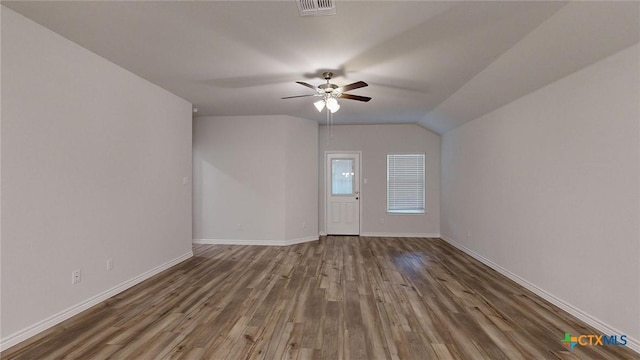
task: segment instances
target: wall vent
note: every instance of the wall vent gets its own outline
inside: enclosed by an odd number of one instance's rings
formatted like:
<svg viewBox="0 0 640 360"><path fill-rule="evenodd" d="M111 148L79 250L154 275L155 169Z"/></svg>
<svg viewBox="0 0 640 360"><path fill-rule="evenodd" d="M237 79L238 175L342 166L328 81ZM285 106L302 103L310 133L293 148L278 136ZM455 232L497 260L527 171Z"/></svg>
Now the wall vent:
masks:
<svg viewBox="0 0 640 360"><path fill-rule="evenodd" d="M299 10L300 16L317 16L336 15L336 10L334 0L296 0Z"/></svg>

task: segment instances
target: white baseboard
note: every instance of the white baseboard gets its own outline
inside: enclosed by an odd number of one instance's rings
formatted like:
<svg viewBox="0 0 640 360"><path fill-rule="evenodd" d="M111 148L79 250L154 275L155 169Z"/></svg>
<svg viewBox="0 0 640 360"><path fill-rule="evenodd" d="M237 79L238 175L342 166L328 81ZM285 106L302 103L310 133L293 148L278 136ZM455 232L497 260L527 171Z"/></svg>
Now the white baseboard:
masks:
<svg viewBox="0 0 640 360"><path fill-rule="evenodd" d="M441 237L439 233L394 233L372 232L363 232L357 236L368 237L413 237L435 238L439 238ZM327 232L320 232L318 236L327 236Z"/></svg>
<svg viewBox="0 0 640 360"><path fill-rule="evenodd" d="M319 236L315 235L311 235L313 236L309 236L301 238L286 240L285 241L285 245L291 245L308 242L315 241L319 240Z"/></svg>
<svg viewBox="0 0 640 360"><path fill-rule="evenodd" d="M399 238L407 237L411 237L432 238L441 238L440 234L436 233L395 233L373 232L364 232L359 235L365 237L401 237Z"/></svg>
<svg viewBox="0 0 640 360"><path fill-rule="evenodd" d="M193 251L189 252L167 262L120 284L110 289L77 304L50 317L4 338L0 339L0 351L3 351L58 324L102 302L167 269L189 258L193 257Z"/></svg>
<svg viewBox="0 0 640 360"><path fill-rule="evenodd" d="M193 239L193 244L223 245L247 245L270 246L285 246L302 243L314 241L318 240L319 236L315 235L300 238L285 240L260 240L238 239Z"/></svg>
<svg viewBox="0 0 640 360"><path fill-rule="evenodd" d="M534 293L549 302L598 330L607 335L626 334L591 315L570 304L514 273L490 260L461 244L448 237L442 235L441 238L448 243L493 269ZM640 353L640 342L638 339L631 337L627 334L627 342L626 346L635 352Z"/></svg>

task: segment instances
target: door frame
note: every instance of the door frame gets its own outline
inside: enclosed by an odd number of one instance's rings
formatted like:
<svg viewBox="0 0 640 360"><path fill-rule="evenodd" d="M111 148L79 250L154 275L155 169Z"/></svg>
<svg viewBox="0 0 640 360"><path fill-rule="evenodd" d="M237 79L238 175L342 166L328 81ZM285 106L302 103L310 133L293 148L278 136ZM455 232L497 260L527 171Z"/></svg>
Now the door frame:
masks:
<svg viewBox="0 0 640 360"><path fill-rule="evenodd" d="M328 170L327 161L328 155L333 154L357 154L359 159L358 163L359 167L357 170L358 175L358 190L359 188L358 213L359 218L358 225L358 235L354 235L359 237L362 232L362 196L363 192L362 185L362 151L341 151L331 150L324 152L323 161L323 182L324 184L323 199L324 229L324 235L328 235L327 230L328 215L327 202L329 185L327 181Z"/></svg>

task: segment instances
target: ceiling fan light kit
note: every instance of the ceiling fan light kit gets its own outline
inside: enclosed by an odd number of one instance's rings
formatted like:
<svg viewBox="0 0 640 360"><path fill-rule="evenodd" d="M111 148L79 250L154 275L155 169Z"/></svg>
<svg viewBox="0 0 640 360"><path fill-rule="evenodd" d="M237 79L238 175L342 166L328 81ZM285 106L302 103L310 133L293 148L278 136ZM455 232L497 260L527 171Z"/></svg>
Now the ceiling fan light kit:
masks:
<svg viewBox="0 0 640 360"><path fill-rule="evenodd" d="M324 109L325 105L325 101L323 100L318 101L314 102L314 106L317 108L318 112L320 112Z"/></svg>
<svg viewBox="0 0 640 360"><path fill-rule="evenodd" d="M315 90L317 94L304 95L300 95L284 97L281 99L286 99L302 97L321 96L323 99L313 103L319 113L326 107L329 112L333 114L339 110L340 108L339 98L359 101L368 102L372 98L358 95L344 94L348 91L368 86L368 84L363 81L359 81L342 87L332 83L330 81L333 75L333 72L324 72L323 76L326 81L327 82L316 87L305 82L296 81L296 83Z"/></svg>
<svg viewBox="0 0 640 360"><path fill-rule="evenodd" d="M340 104L335 98L331 97L327 99L315 102L314 105L318 111L319 112L321 112L324 108L326 106L328 110L332 113L333 113L337 112L340 108Z"/></svg>
<svg viewBox="0 0 640 360"><path fill-rule="evenodd" d="M332 112L330 113L334 113L338 111L340 107L340 105L336 99L337 98L331 97L326 100L325 99L327 109L328 109Z"/></svg>

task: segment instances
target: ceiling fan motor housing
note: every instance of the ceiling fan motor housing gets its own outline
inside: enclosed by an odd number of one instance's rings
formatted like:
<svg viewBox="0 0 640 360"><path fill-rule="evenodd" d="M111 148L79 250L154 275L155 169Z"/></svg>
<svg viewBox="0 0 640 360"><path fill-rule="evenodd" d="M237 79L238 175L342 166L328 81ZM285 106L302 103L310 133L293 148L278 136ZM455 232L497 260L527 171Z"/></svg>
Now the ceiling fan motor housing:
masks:
<svg viewBox="0 0 640 360"><path fill-rule="evenodd" d="M334 92L332 91L338 88L338 86L337 85L329 83L325 83L327 84L322 84L317 87L320 89L325 91L323 92L329 93Z"/></svg>
<svg viewBox="0 0 640 360"><path fill-rule="evenodd" d="M324 91L324 93L329 94L333 93L334 90L338 88L338 86L329 82L333 75L333 73L328 71L327 72L323 72L323 76L326 81L326 84L322 84L318 86L318 90L319 89Z"/></svg>

